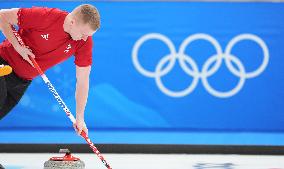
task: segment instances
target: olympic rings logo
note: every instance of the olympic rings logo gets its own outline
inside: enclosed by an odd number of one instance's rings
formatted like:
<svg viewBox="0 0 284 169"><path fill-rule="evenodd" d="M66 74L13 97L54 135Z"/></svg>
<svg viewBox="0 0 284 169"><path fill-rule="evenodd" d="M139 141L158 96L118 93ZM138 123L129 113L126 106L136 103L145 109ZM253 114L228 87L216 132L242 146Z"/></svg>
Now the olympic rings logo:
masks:
<svg viewBox="0 0 284 169"><path fill-rule="evenodd" d="M151 33L143 36L137 41L134 46L132 52L132 57L133 63L138 72L145 76L150 78L154 78L157 85L162 92L169 96L174 97L183 97L191 93L196 87L198 83L199 79L201 79L203 85L207 91L211 94L216 97L225 98L230 97L236 94L241 90L244 85L246 79L254 78L262 73L266 68L268 64L269 60L269 53L268 48L264 41L256 35L250 34L241 34L233 38L228 44L223 52L221 47L217 40L211 36L207 34L200 33L189 36L183 41L180 47L178 52L177 52L173 43L169 38L161 34L157 33ZM244 66L240 60L235 56L231 52L235 44L243 40L248 40L256 42L261 48L263 53L263 60L260 66L255 70L250 72L246 72ZM163 42L169 47L170 53L162 58L156 66L155 71L151 72L142 67L139 61L138 56L139 49L144 42L153 39L159 40ZM195 40L205 40L209 42L215 47L216 53L208 59L205 62L201 70L199 70L197 65L193 58L187 55L185 52L186 47ZM173 91L166 88L161 79L161 77L167 74L171 71L175 64L177 60L182 69L185 73L193 78L192 83L188 87L183 90L179 91ZM224 60L226 65L228 69L231 73L239 78L238 84L232 89L228 91L219 91L213 88L208 81L207 78L211 76L218 71L223 61ZM237 69L231 64L234 63L237 67ZM187 64L188 64L192 67L188 68ZM166 62L169 64L165 67ZM212 67L211 65L215 62L215 63Z"/></svg>

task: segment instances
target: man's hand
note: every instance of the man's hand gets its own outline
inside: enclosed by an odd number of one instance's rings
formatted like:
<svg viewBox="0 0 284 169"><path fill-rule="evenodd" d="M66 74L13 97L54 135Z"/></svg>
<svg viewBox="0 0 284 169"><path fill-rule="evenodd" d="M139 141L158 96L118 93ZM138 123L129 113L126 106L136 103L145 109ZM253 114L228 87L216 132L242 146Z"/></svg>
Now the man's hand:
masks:
<svg viewBox="0 0 284 169"><path fill-rule="evenodd" d="M23 59L29 63L30 65L34 67L33 63L32 62L29 57L30 56L33 58L35 58L35 56L32 52L32 50L26 47L20 45L16 47L15 46L15 50L21 55Z"/></svg>
<svg viewBox="0 0 284 169"><path fill-rule="evenodd" d="M84 121L84 119L80 118L76 118L76 123L73 124L73 126L77 134L80 135L82 131L84 131L88 137L88 130L86 125Z"/></svg>

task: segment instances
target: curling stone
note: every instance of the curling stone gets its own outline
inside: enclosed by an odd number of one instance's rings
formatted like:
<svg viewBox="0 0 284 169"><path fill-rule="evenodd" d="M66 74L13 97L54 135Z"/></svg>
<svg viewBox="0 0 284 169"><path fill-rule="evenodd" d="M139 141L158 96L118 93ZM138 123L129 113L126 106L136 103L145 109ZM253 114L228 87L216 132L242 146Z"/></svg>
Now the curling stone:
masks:
<svg viewBox="0 0 284 169"><path fill-rule="evenodd" d="M44 163L44 169L85 169L85 165L83 161L82 161L78 158L75 157L71 155L71 152L67 149L61 149L60 148L59 153L65 153L65 156L63 157L53 157L49 159L49 160Z"/></svg>

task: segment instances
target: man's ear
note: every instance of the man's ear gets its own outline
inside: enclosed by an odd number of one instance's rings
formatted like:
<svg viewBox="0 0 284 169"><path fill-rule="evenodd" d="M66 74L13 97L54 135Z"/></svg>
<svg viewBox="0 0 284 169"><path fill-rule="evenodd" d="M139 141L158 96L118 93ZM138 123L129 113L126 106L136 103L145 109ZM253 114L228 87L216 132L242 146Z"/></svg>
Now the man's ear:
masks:
<svg viewBox="0 0 284 169"><path fill-rule="evenodd" d="M75 24L75 20L73 19L71 19L70 23L70 27L71 26Z"/></svg>

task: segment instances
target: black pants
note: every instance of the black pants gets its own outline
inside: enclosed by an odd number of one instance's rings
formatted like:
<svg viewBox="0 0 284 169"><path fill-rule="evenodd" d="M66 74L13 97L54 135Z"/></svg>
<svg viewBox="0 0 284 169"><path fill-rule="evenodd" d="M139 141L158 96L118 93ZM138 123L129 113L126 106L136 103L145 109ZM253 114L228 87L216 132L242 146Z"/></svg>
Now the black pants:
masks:
<svg viewBox="0 0 284 169"><path fill-rule="evenodd" d="M13 72L11 74L1 77L0 78L0 120L5 116L15 107L22 97L28 87L31 83L31 81L22 79L19 77ZM0 55L0 64L8 65L7 62L2 59Z"/></svg>

